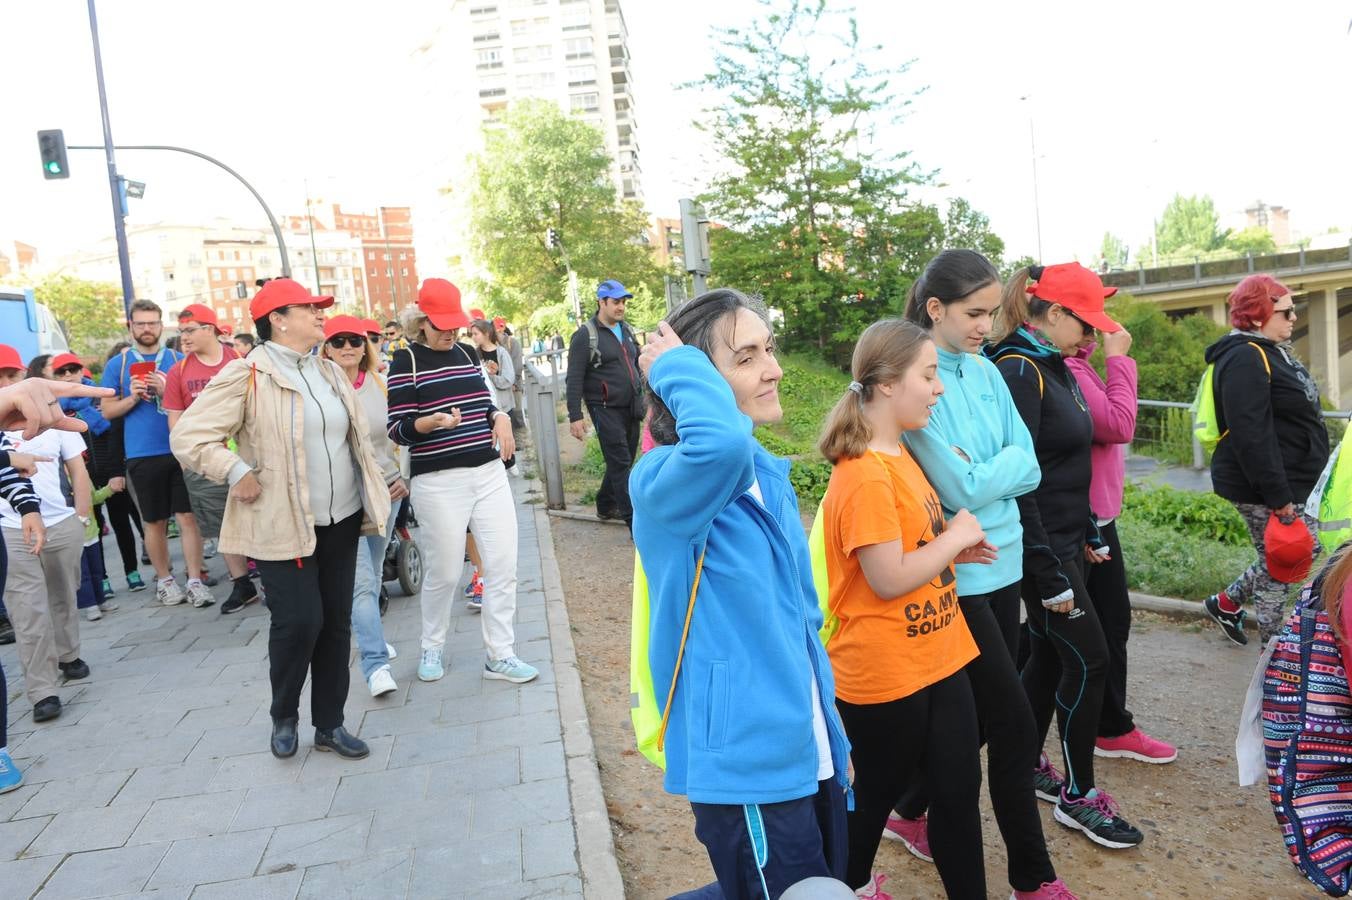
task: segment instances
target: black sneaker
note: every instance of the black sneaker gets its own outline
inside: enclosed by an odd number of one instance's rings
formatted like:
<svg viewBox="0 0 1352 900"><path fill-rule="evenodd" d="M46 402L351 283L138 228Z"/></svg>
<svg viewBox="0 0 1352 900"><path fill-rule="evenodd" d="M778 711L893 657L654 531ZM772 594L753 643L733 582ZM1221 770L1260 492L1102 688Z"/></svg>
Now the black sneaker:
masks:
<svg viewBox="0 0 1352 900"><path fill-rule="evenodd" d="M0 645L15 644L15 634L12 625L6 617L0 615Z"/></svg>
<svg viewBox="0 0 1352 900"><path fill-rule="evenodd" d="M142 565L150 566L152 563L147 551L143 549L140 559Z"/></svg>
<svg viewBox="0 0 1352 900"><path fill-rule="evenodd" d="M1086 796L1072 801L1063 790L1053 814L1056 821L1069 828L1081 831L1094 842L1102 846L1114 849L1123 849L1139 845L1143 840L1143 834L1121 817L1115 802L1108 793L1092 788Z"/></svg>
<svg viewBox="0 0 1352 900"><path fill-rule="evenodd" d="M57 718L61 712L61 703L58 696L49 696L37 702L34 706L32 715L33 721L38 722L48 721Z"/></svg>
<svg viewBox="0 0 1352 900"><path fill-rule="evenodd" d="M62 674L67 681L76 680L80 680L89 677L90 671L88 664L79 658L69 663L57 663Z"/></svg>
<svg viewBox="0 0 1352 900"><path fill-rule="evenodd" d="M237 612L258 599L258 591L251 578L247 576L234 580L231 594L221 607L221 614L231 614Z"/></svg>
<svg viewBox="0 0 1352 900"><path fill-rule="evenodd" d="M1246 612L1242 609L1235 613L1226 612L1221 608L1219 595L1212 595L1204 601L1204 608L1208 616L1218 624L1227 638L1237 645L1247 645L1248 639L1243 626Z"/></svg>

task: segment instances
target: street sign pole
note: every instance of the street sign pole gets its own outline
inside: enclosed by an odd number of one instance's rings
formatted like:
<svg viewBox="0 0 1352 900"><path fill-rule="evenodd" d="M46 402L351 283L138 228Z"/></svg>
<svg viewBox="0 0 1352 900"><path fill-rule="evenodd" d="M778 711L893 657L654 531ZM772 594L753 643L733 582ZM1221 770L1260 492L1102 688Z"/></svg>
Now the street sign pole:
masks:
<svg viewBox="0 0 1352 900"><path fill-rule="evenodd" d="M711 272L711 265L708 234L708 219L702 207L692 199L679 199L681 221L684 267L692 277L693 294L697 296L707 291L707 277Z"/></svg>
<svg viewBox="0 0 1352 900"><path fill-rule="evenodd" d="M135 297L129 258L129 250L125 227L125 207L121 181L117 173L112 135L102 65L95 7L95 0L87 0L104 140L104 145L115 224L115 234L123 293L123 302L126 321L130 322L130 309Z"/></svg>

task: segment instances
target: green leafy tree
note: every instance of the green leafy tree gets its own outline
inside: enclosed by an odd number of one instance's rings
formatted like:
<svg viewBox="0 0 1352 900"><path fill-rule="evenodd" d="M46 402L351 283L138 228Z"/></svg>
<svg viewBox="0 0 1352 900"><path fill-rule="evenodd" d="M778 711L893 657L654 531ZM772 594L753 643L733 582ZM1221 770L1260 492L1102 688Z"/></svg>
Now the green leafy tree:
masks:
<svg viewBox="0 0 1352 900"><path fill-rule="evenodd" d="M545 247L546 229L556 229L578 274L585 305L592 285L609 278L619 279L632 289L639 284L658 287L661 273L647 244L641 240L647 225L646 215L636 203L618 201L610 174L610 162L600 130L580 119L563 114L555 104L540 100L524 100L511 106L498 127L486 133L486 147L476 160L476 182L471 202L471 232L474 249L489 275L476 287L483 303L512 318L563 300L566 268L562 255Z"/></svg>
<svg viewBox="0 0 1352 900"><path fill-rule="evenodd" d="M1129 256L1129 249L1126 243L1119 237L1109 232L1105 232L1100 246L1100 259L1106 260L1110 267L1117 267L1125 265Z"/></svg>
<svg viewBox="0 0 1352 900"><path fill-rule="evenodd" d="M1164 210L1156 226L1156 241L1159 255L1182 255L1188 252L1205 253L1223 248L1230 234L1229 230L1222 231L1219 226L1219 219L1212 200L1209 196L1183 196L1177 193Z"/></svg>
<svg viewBox="0 0 1352 900"><path fill-rule="evenodd" d="M1205 348L1229 330L1202 313L1172 319L1154 303L1119 294L1108 302L1108 313L1133 335L1132 356L1136 359L1138 372L1138 394L1142 398L1180 402L1191 402L1205 366ZM1101 347L1093 360L1102 370L1102 352Z"/></svg>
<svg viewBox="0 0 1352 900"><path fill-rule="evenodd" d="M73 352L82 356L102 356L107 347L126 335L125 317L120 286L111 283L86 281L68 275L48 276L33 287L36 302L45 304L62 323Z"/></svg>
<svg viewBox="0 0 1352 900"><path fill-rule="evenodd" d="M566 303L561 302L538 307L529 316L529 326L532 334L548 340L553 334L560 334L567 340L576 327L576 323L569 321L570 306Z"/></svg>
<svg viewBox="0 0 1352 900"><path fill-rule="evenodd" d="M933 209L907 202L907 186L926 178L904 153L870 151L874 126L893 117L909 102L896 97L890 82L907 67L874 68L867 59L880 48L864 46L853 17L828 11L824 0L761 0L761 15L744 28L718 29L713 71L696 85L721 97L698 126L709 133L726 169L713 179L703 197L712 217L728 226L710 235L716 281L760 294L785 316L783 339L821 347L851 339L868 323L900 307L905 290L929 254L942 244L944 222Z"/></svg>
<svg viewBox="0 0 1352 900"><path fill-rule="evenodd" d="M968 200L957 198L950 202L944 221L944 247L949 248L966 248L975 250L983 254L999 269L1003 266L1004 241L990 230L989 217L972 207Z"/></svg>
<svg viewBox="0 0 1352 900"><path fill-rule="evenodd" d="M1231 235L1227 240L1226 244L1227 248L1238 253L1249 253L1258 254L1276 252L1277 246L1274 238L1269 230L1260 226L1251 226Z"/></svg>

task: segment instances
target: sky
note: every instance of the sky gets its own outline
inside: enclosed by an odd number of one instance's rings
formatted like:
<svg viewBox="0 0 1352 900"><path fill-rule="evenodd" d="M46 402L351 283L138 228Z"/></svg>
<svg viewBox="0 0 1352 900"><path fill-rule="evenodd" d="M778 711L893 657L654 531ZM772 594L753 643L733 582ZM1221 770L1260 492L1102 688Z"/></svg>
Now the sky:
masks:
<svg viewBox="0 0 1352 900"><path fill-rule="evenodd" d="M1282 5L1248 0L1120 4L856 1L862 33L881 45L882 62L914 61L896 87L917 94L904 121L880 134L880 150L904 150L938 177L916 197L937 202L960 195L987 214L1011 257L1028 254L1046 261L1095 258L1104 231L1113 231L1135 247L1148 240L1153 219L1175 193L1211 195L1224 215L1259 200L1290 208L1293 228L1307 234L1352 227L1352 117L1345 114L1352 81L1352 1L1314 0ZM379 6L354 0L239 0L218 4L172 0L102 0L99 15L111 123L117 143L178 143L220 157L251 180L278 214L303 210L306 192L355 207L417 203L411 169L419 115L408 60L447 1L393 0ZM102 143L86 5L80 0L3 0L0 10L4 78L0 86L0 238L32 243L48 261L111 234L111 203L102 153L71 150L71 179L47 182L41 176L35 131L63 127L70 144ZM699 192L711 173L708 152L690 126L712 97L678 87L711 68L713 25L741 25L758 13L756 0L621 0L629 29L645 199L653 214L675 215L677 198ZM265 224L253 199L228 176L199 161L168 154L125 152L118 155L119 171L148 185L128 222L236 220L242 224ZM420 260L421 275L437 274L435 261ZM1036 147L1036 204L1030 126Z"/></svg>

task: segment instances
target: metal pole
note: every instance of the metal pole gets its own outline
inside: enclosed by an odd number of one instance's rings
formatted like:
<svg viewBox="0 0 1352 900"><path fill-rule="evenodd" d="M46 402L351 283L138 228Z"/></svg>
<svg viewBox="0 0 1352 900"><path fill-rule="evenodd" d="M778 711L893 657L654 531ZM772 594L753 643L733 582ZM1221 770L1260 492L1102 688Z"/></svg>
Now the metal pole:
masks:
<svg viewBox="0 0 1352 900"><path fill-rule="evenodd" d="M130 309L135 297L129 258L129 250L125 227L125 205L116 165L101 57L95 6L95 0L88 0L88 14L92 41L104 140L104 148L108 171L115 226L115 235L124 299L124 309L126 320L130 322Z"/></svg>
<svg viewBox="0 0 1352 900"><path fill-rule="evenodd" d="M306 183L306 197L307 219L309 227L309 234L312 252L312 259L316 283L316 292L322 295L322 286L320 282L319 267L319 262L315 240L313 218L311 211L311 200L308 190L308 180Z"/></svg>
<svg viewBox="0 0 1352 900"><path fill-rule="evenodd" d="M1030 128L1030 146L1032 157L1032 168L1034 195L1035 219L1038 255L1038 261L1042 263L1042 242L1040 220L1040 207L1037 159L1034 131L1034 120L1030 114L1029 124Z"/></svg>
<svg viewBox="0 0 1352 900"><path fill-rule="evenodd" d="M224 170L245 186L259 203L268 219L278 246L283 277L291 278L291 273L287 252L280 226L272 212L257 190L235 170L219 160L204 153L187 148L169 145L116 145L115 150L149 150L181 152L205 160ZM96 150L104 148L98 146L82 145L68 145L68 149L81 150Z"/></svg>
<svg viewBox="0 0 1352 900"><path fill-rule="evenodd" d="M527 412L530 421L540 475L545 487L547 509L566 509L564 491L562 466L558 444L553 388L545 390L538 368L532 365L526 368Z"/></svg>

